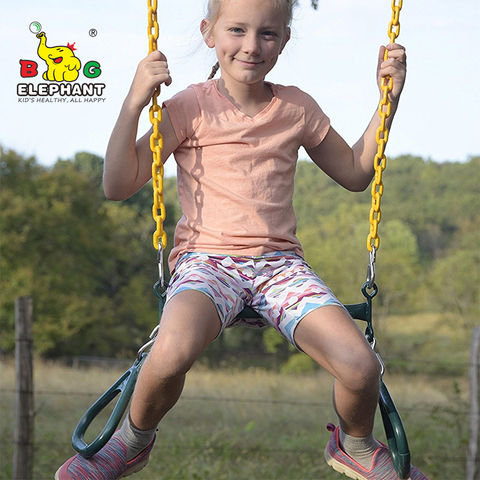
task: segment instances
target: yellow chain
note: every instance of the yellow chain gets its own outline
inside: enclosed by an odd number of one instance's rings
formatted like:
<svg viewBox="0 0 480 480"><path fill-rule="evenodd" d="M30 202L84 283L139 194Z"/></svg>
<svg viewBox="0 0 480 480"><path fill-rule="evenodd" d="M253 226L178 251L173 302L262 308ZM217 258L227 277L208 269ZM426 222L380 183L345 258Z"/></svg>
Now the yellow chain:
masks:
<svg viewBox="0 0 480 480"><path fill-rule="evenodd" d="M372 203L369 217L370 223L370 232L367 238L367 248L370 252L378 250L380 241L378 234L378 225L381 220L381 212L380 205L384 188L382 180L382 174L386 167L387 160L385 154L385 148L388 141L389 130L386 126L386 120L391 114L391 104L388 96L393 87L392 77L388 76L382 79L381 87L383 96L379 104L378 111L381 120L381 124L377 130L376 134L377 150L374 160L375 175L371 190L372 198ZM388 34L390 39L390 43L394 43L400 32L400 28L399 17L403 2L403 0L392 0L392 17L388 29ZM384 60L388 59L388 51L385 49Z"/></svg>
<svg viewBox="0 0 480 480"><path fill-rule="evenodd" d="M153 132L150 137L150 147L153 155L152 168L153 192L153 199L152 214L153 218L156 223L156 229L153 235L153 242L154 248L158 250L166 248L167 241L167 237L163 228L163 224L166 217L166 212L163 197L163 183L164 169L161 154L163 147L163 141L162 136L159 131L159 126L162 120L161 109L157 103L158 91L155 91L152 100L152 104L149 111L150 121L153 128ZM157 0L148 0L148 26L149 54L157 50L157 41L159 33L159 28L157 18Z"/></svg>

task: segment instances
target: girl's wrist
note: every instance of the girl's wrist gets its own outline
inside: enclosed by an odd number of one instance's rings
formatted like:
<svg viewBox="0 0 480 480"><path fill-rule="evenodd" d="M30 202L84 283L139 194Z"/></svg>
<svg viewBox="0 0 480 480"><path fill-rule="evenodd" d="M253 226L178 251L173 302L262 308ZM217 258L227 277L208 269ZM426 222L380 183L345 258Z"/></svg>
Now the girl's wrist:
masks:
<svg viewBox="0 0 480 480"><path fill-rule="evenodd" d="M393 99L389 96L388 100L389 100L391 111L392 113L395 112L398 106L399 101L399 97L397 97ZM379 99L378 106L379 104L379 107L383 100L383 93L382 93L379 98ZM384 112L388 111L387 110L387 106L385 105L382 107Z"/></svg>
<svg viewBox="0 0 480 480"><path fill-rule="evenodd" d="M133 117L138 118L143 110L144 106L135 101L128 94L124 101L122 108L123 113Z"/></svg>

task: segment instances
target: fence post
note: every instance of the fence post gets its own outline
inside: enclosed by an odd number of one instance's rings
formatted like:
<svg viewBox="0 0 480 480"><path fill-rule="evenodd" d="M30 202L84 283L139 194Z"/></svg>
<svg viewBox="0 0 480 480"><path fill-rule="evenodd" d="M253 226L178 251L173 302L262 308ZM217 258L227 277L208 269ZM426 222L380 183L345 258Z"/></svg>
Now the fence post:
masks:
<svg viewBox="0 0 480 480"><path fill-rule="evenodd" d="M479 407L480 385L480 326L473 328L471 347L470 376L470 438L467 459L467 480L480 480L480 452L479 448L480 432L480 411Z"/></svg>
<svg viewBox="0 0 480 480"><path fill-rule="evenodd" d="M32 331L33 301L31 297L18 297L15 302L15 319L16 341L15 351L16 363L16 417L14 441L13 480L31 480L33 476L33 423L34 419L33 388L33 342Z"/></svg>

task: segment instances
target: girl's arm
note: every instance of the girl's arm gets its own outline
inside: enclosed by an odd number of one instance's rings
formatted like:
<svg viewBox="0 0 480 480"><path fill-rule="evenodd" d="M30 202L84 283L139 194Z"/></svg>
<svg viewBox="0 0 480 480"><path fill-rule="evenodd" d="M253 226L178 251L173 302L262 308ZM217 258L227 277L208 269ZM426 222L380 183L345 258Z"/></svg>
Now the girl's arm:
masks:
<svg viewBox="0 0 480 480"><path fill-rule="evenodd" d="M152 156L149 139L152 130L136 141L139 117L143 109L150 101L154 92L163 83L170 85L172 81L165 56L161 52L155 51L140 62L131 86L111 135L106 152L103 179L104 192L107 198L113 200L123 200L130 197L144 185L151 177ZM163 138L162 162L166 160L179 144L166 109L162 110L162 121L159 128Z"/></svg>
<svg viewBox="0 0 480 480"><path fill-rule="evenodd" d="M373 161L377 151L376 132L382 122L376 110L364 133L351 148L334 129L330 128L324 140L316 147L307 150L308 154L317 165L334 180L347 189L353 191L361 191L366 189L372 180L374 173L374 166ZM406 74L406 54L403 46L396 44L391 44L386 47L380 47L379 58L377 70L377 80L380 89L382 76L390 75L393 80L393 88L389 95L391 106L391 114L386 121L386 127L390 129L398 104L399 98L404 85ZM389 50L389 59L383 61L385 48Z"/></svg>

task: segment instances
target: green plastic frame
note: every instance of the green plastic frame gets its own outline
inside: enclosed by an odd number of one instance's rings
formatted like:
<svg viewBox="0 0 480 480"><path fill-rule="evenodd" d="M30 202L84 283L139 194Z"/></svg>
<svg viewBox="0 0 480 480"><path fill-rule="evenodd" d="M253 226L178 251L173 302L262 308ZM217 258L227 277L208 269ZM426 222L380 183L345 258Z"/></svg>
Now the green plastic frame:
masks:
<svg viewBox="0 0 480 480"><path fill-rule="evenodd" d="M401 419L390 394L385 384L382 379L380 386L380 391L379 404L390 453L396 471L400 479L409 479L411 459L408 443Z"/></svg>
<svg viewBox="0 0 480 480"><path fill-rule="evenodd" d="M78 423L72 435L72 447L85 458L90 458L102 448L109 440L117 428L123 415L126 410L134 389L138 375L144 360L147 354L143 354L103 395L87 410ZM98 436L89 445L85 442L84 437L88 428L96 416L114 400L120 393L120 395L110 416L104 427Z"/></svg>

